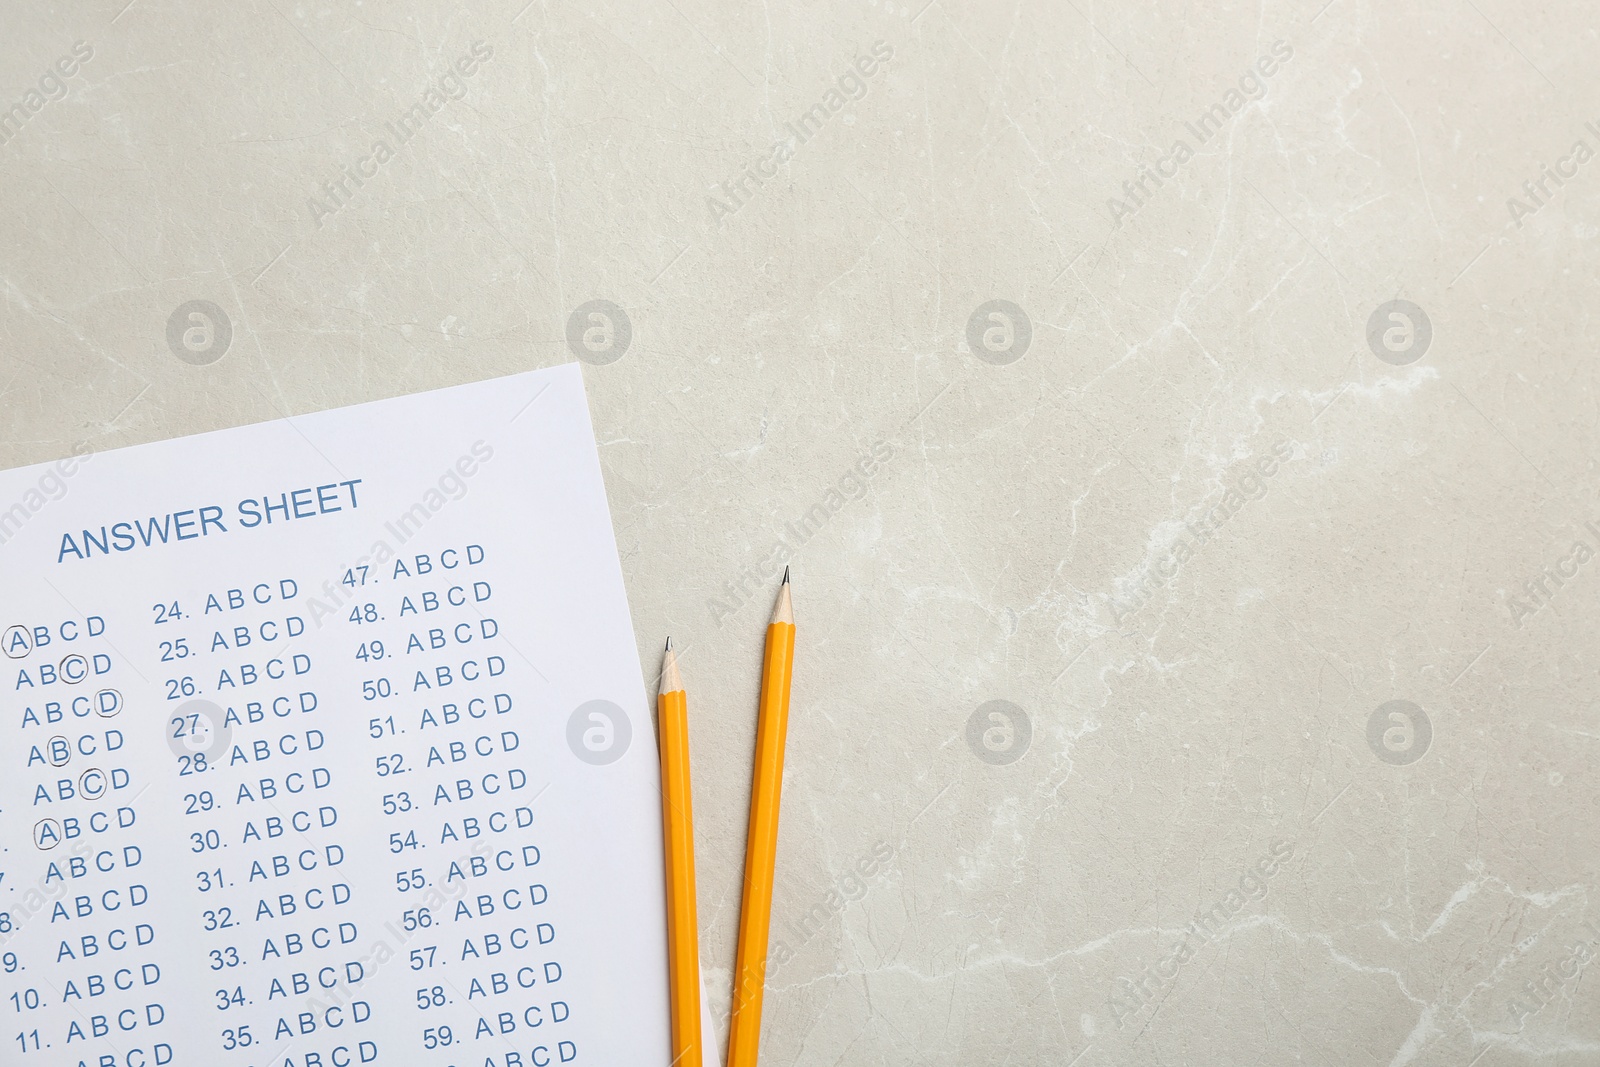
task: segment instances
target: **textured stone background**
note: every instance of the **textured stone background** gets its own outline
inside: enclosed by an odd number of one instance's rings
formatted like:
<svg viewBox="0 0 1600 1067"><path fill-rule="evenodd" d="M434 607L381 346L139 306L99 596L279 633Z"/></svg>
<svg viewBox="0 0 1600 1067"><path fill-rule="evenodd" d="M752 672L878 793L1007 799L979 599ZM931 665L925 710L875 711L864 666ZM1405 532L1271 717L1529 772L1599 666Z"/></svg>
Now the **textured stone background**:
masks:
<svg viewBox="0 0 1600 1067"><path fill-rule="evenodd" d="M1596 301L1600 128L1592 5L1483 0L1208 3L702 2L36 2L0 10L0 164L0 462L22 464L495 376L582 356L642 652L652 666L669 631L685 648L694 726L703 934L714 1010L724 1012L736 929L759 647L777 566L793 563L801 631L774 937L791 953L769 982L763 1062L801 1064L1600 1064L1600 845ZM401 143L390 128L443 78L449 97ZM802 113L821 104L821 131L773 152ZM492 52L467 79L444 78L477 41ZM1291 56L1228 95L1275 42ZM1222 128L1202 143L1186 126L1217 104ZM876 45L893 53L858 83L846 73ZM569 324L590 299L622 309Z"/></svg>

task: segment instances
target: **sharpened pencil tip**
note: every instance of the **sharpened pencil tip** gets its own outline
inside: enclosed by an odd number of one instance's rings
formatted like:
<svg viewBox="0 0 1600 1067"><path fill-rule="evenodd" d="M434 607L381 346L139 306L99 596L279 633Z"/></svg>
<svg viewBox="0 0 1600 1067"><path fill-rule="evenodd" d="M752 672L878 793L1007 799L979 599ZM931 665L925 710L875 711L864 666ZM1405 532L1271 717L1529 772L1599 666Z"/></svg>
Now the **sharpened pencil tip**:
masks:
<svg viewBox="0 0 1600 1067"><path fill-rule="evenodd" d="M663 657L659 688L659 692L664 693L682 690L684 687L677 663L677 658L669 637Z"/></svg>
<svg viewBox="0 0 1600 1067"><path fill-rule="evenodd" d="M781 623L794 624L791 589L786 569L784 580L780 587L771 619L771 623Z"/></svg>

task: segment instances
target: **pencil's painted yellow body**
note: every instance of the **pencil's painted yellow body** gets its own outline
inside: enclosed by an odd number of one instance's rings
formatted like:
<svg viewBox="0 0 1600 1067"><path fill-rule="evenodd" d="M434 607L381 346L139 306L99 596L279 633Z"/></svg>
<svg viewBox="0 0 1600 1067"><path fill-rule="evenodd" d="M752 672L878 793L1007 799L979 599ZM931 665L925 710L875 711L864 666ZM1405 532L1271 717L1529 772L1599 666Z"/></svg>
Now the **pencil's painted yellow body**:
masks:
<svg viewBox="0 0 1600 1067"><path fill-rule="evenodd" d="M733 1009L729 1042L728 1067L756 1067L760 1033L779 822L779 807L789 709L795 637L794 623L777 621L769 625L763 670L755 770L751 801L743 902L734 974Z"/></svg>
<svg viewBox="0 0 1600 1067"><path fill-rule="evenodd" d="M668 946L673 1067L702 1067L701 996L693 841L693 831L686 693L682 688L659 694L659 739L666 859L666 888L669 940Z"/></svg>

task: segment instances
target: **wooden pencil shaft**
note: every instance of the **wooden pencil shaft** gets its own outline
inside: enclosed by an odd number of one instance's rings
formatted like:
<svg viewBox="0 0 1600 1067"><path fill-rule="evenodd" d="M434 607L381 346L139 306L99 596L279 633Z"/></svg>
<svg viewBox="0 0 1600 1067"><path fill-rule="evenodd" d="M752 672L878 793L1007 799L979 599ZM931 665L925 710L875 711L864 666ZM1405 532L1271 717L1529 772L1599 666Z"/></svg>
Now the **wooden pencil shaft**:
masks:
<svg viewBox="0 0 1600 1067"><path fill-rule="evenodd" d="M743 903L734 975L733 1014L730 1029L728 1067L756 1067L760 1032L776 857L782 777L792 675L795 628L792 622L774 622L768 629L757 739L756 767L752 790ZM785 584L780 605L787 604L787 588Z"/></svg>
<svg viewBox="0 0 1600 1067"><path fill-rule="evenodd" d="M693 849L692 799L689 756L686 693L679 688L661 694L658 703L668 919L668 955L673 1064L677 1067L702 1067L702 1047L698 934ZM674 665L671 680L680 686Z"/></svg>

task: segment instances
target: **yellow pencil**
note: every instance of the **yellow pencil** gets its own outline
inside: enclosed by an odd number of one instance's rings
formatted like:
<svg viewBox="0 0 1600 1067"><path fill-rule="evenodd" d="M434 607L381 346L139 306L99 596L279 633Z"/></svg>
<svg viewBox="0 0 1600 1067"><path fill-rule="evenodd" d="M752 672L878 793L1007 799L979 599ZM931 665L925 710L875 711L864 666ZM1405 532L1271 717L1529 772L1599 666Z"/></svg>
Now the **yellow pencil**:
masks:
<svg viewBox="0 0 1600 1067"><path fill-rule="evenodd" d="M673 1067L702 1067L700 980L693 845L692 806L686 694L669 637L664 655L658 701L660 750L666 868L666 893L668 916L668 953Z"/></svg>
<svg viewBox="0 0 1600 1067"><path fill-rule="evenodd" d="M767 632L748 835L744 891L734 975L733 1010L729 1041L728 1067L757 1067L779 821L779 808L796 633L787 567Z"/></svg>

